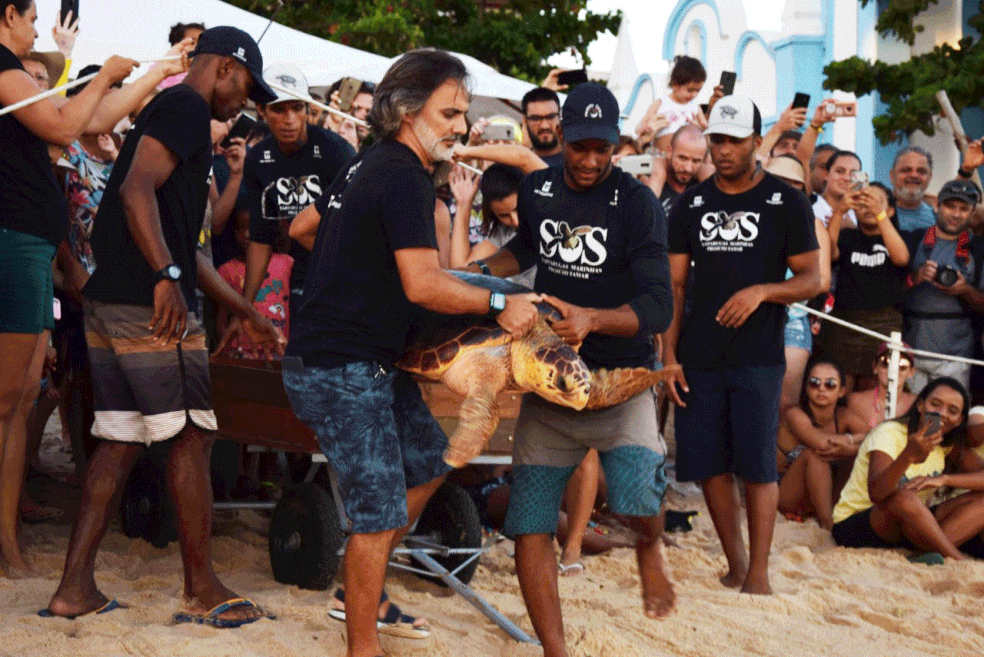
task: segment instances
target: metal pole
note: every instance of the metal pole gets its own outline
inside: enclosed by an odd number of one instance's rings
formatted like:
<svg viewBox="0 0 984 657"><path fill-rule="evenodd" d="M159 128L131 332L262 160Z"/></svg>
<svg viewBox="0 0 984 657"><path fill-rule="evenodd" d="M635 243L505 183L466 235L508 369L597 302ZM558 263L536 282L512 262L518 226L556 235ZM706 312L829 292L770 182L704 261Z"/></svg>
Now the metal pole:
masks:
<svg viewBox="0 0 984 657"><path fill-rule="evenodd" d="M886 396L885 415L885 419L890 419L896 417L896 412L898 400L897 395L899 375L900 347L898 345L902 345L902 334L896 330L891 333L890 353L890 357L888 369L888 379Z"/></svg>

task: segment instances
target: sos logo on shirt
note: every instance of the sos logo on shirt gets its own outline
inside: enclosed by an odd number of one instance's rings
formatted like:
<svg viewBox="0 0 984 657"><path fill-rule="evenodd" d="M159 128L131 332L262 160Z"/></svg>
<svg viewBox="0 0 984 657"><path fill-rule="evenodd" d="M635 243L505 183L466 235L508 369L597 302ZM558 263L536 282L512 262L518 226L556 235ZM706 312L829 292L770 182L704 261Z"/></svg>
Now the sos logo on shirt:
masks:
<svg viewBox="0 0 984 657"><path fill-rule="evenodd" d="M608 234L608 229L590 226L579 226L572 229L566 221L557 221L545 218L540 225L540 242L539 253L544 259L544 264L554 273L584 278L593 273L601 273L600 267L607 261L608 251L605 245Z"/></svg>
<svg viewBox="0 0 984 657"><path fill-rule="evenodd" d="M729 252L741 252L752 247L759 233L760 214L751 212L739 211L732 213L719 211L705 213L701 219L699 236L701 244L706 251Z"/></svg>
<svg viewBox="0 0 984 657"><path fill-rule="evenodd" d="M309 205L315 202L322 195L322 189L318 175L296 177L283 177L274 181L264 189L262 197L263 218L269 220L291 219Z"/></svg>

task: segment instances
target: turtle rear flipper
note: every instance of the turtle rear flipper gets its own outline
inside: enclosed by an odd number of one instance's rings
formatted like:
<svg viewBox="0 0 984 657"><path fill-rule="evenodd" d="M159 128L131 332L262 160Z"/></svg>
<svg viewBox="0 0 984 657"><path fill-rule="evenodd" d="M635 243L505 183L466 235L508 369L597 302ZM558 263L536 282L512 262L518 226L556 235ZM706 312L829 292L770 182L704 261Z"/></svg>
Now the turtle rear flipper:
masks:
<svg viewBox="0 0 984 657"><path fill-rule="evenodd" d="M626 401L667 378L668 374L665 370L653 370L646 368L620 368L612 370L603 369L591 371L592 377L589 398L584 410L593 410L611 407Z"/></svg>
<svg viewBox="0 0 984 657"><path fill-rule="evenodd" d="M444 462L455 468L463 467L480 454L488 443L499 422L499 412L496 400L496 392L488 389L473 392L460 403L457 428L449 438L449 444L443 456Z"/></svg>

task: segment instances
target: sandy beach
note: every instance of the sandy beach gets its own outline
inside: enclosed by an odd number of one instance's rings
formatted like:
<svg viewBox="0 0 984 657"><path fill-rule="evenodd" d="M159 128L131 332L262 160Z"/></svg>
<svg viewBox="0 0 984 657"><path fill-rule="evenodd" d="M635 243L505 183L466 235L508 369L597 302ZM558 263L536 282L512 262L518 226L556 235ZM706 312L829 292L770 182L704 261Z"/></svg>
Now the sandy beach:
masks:
<svg viewBox="0 0 984 657"><path fill-rule="evenodd" d="M981 656L984 652L984 616L980 613L984 586L984 562L948 563L940 567L911 564L898 552L835 548L829 535L811 520L800 524L779 518L772 554L771 573L774 597L741 595L717 582L725 561L700 496L686 497L673 493L668 500L670 507L701 510L690 533L672 535L679 546L666 550L679 597L676 611L666 620L654 621L643 617L633 554L628 548L585 560L585 574L560 580L568 643L573 657L625 657L741 655L787 657L791 655ZM67 520L30 526L26 531L29 558L38 575L18 580L0 579L0 656L114 657L120 655L214 657L344 655L344 627L326 614L331 590L315 592L279 584L273 579L267 549L267 513L244 511L217 513L214 544L217 570L229 587L251 597L279 617L277 621L263 621L235 630L171 624L170 617L180 608L182 584L180 558L176 542L160 550L139 539L128 539L115 522L98 556L97 581L102 590L128 608L75 620L38 618L58 582L70 530ZM434 631L429 639L411 640L383 636L383 645L390 657L538 656L540 649L517 643L458 596L413 575L391 570L386 590L405 611L430 618ZM471 585L531 635L532 629L518 589L510 541L503 541L484 557ZM78 490L54 484L43 501L70 509ZM47 460L58 460L58 446L46 438Z"/></svg>

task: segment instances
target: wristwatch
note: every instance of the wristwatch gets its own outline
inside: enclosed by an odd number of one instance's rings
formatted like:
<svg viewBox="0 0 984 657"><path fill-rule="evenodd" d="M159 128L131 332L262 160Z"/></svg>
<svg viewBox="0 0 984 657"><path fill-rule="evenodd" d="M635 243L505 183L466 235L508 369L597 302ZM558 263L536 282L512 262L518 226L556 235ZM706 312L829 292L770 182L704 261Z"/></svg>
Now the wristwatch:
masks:
<svg viewBox="0 0 984 657"><path fill-rule="evenodd" d="M502 293L496 292L492 292L490 296L488 315L492 317L496 316L504 310L506 306L506 296Z"/></svg>
<svg viewBox="0 0 984 657"><path fill-rule="evenodd" d="M474 264L478 266L482 274L487 276L491 276L492 274L491 270L487 263L482 260L476 260L469 264Z"/></svg>
<svg viewBox="0 0 984 657"><path fill-rule="evenodd" d="M176 264L172 263L155 273L155 281L158 282L165 280L172 281L180 281L182 270Z"/></svg>

